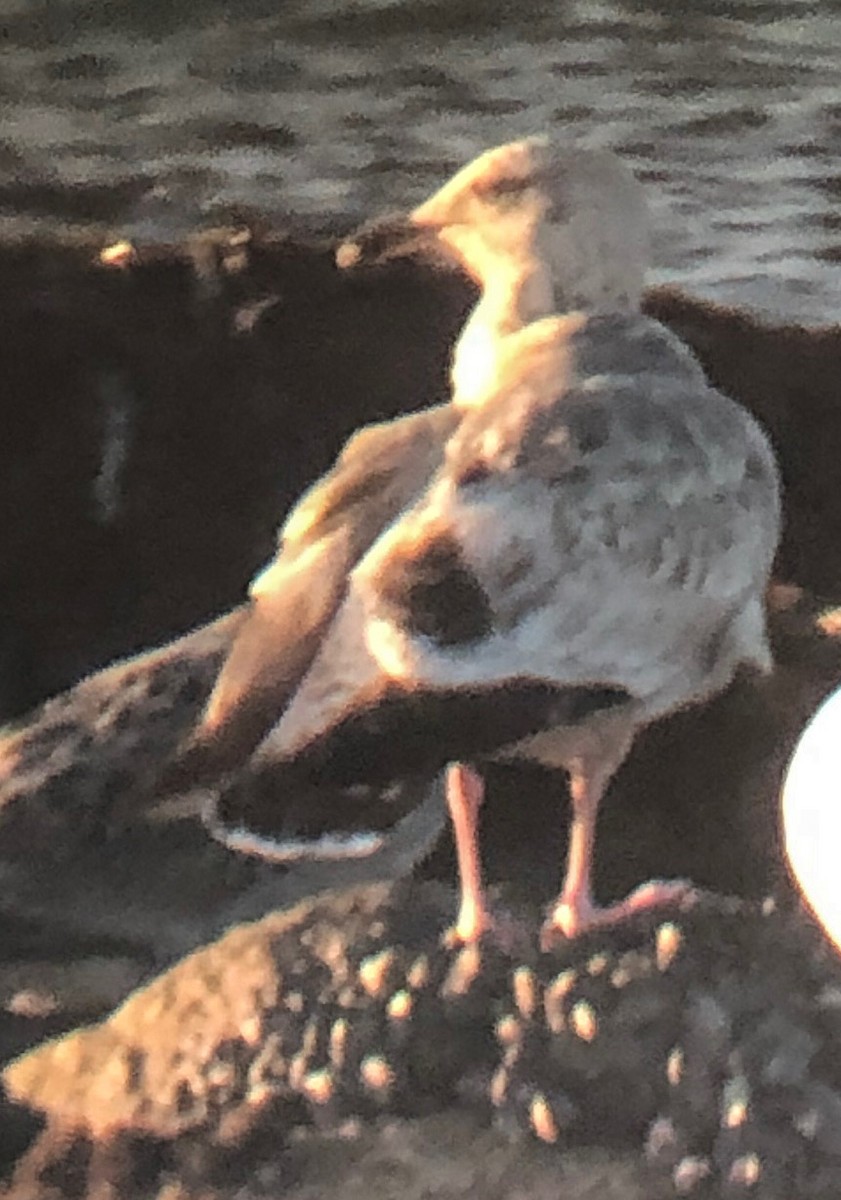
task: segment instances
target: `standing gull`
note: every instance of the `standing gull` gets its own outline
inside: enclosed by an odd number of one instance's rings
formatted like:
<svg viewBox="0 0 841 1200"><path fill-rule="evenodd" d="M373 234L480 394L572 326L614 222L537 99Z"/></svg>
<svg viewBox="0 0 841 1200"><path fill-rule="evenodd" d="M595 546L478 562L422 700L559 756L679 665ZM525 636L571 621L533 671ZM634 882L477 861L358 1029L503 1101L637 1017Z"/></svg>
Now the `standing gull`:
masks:
<svg viewBox="0 0 841 1200"><path fill-rule="evenodd" d="M373 223L341 246L336 256L341 267L379 262L421 251L454 254L481 287L481 297L455 346L451 371L452 402L362 429L348 441L334 468L305 493L282 527L278 554L250 585L250 610L216 684L202 721L171 779L215 778L224 770L238 768L278 719L310 666L321 639L345 597L350 571L392 521L420 496L443 461L444 447L466 411L484 401L507 335L552 311L599 306L602 292L609 307L614 290L624 297L637 296L642 288L647 242L642 195L631 174L612 153L553 147L537 137L488 150L468 165L411 216ZM459 198L472 204L454 238L465 242L451 247L434 224L435 209L456 204ZM511 204L510 188L524 178L533 179L530 194Z"/></svg>
<svg viewBox="0 0 841 1200"><path fill-rule="evenodd" d="M279 718L298 688L346 595L351 570L399 513L418 499L444 460L444 448L463 416L484 399L506 337L532 319L552 310L556 301L553 275L562 286L561 305L576 306L580 293L596 306L602 292L636 296L641 287L646 244L641 193L627 170L612 153L553 148L537 138L487 151L463 170L408 220L376 223L342 246L337 257L343 267L403 255L418 247L440 251L444 244L425 215L459 197L472 204L463 230L483 295L455 348L452 370L453 402L361 431L349 442L333 470L306 494L284 525L278 556L251 586L251 606L193 739L161 781L162 790L215 781L227 771L236 773ZM249 814L236 834L212 819L210 828L230 846L269 855L277 860L369 854L381 843L383 829L398 817L398 806L372 797L373 805L319 802L304 822L286 806L283 823L291 836L271 843L254 837L254 791L247 788ZM474 802L477 780L464 768L451 770L448 791L460 851L476 819L463 810ZM463 913L476 910L478 884L466 883ZM268 807L268 826L277 826L280 779ZM529 195L511 204L511 187L530 179ZM463 915L458 928L473 928L474 922ZM550 277L538 261L547 253Z"/></svg>
<svg viewBox="0 0 841 1200"><path fill-rule="evenodd" d="M686 884L650 883L606 910L594 905L590 880L598 802L639 728L662 715L723 689L741 663L770 668L762 601L779 532L777 469L766 438L748 413L709 386L691 353L660 325L638 313L645 213L633 180L605 155L558 153L538 138L493 150L469 166L408 218L408 238L431 234L463 263L484 289L453 359L455 421L404 489L399 480L415 459L403 453L384 487L374 459L347 489L363 511L328 509L327 531L340 545L338 572L326 571L318 488L291 518L277 562L258 582L253 607L288 604L290 577L309 599L303 640L292 625L263 628L263 659L252 649L264 705L270 693L260 662L289 655L295 670L280 673L269 729L240 778L222 789L208 820L228 843L292 858L303 852L300 836L270 846L249 837L258 812L277 812L306 830L337 823L351 828L397 780L467 760L526 757L568 772L573 811L566 879L547 919L546 937L574 934L684 893ZM471 941L490 925L480 881L476 826L483 781L471 767L455 766L448 785L463 884L457 935ZM196 744L224 746L226 667ZM285 565L287 535L302 529L311 544ZM370 230L343 254L357 259L376 238ZM369 830L346 845L355 852L378 843ZM394 227L384 241L396 253Z"/></svg>

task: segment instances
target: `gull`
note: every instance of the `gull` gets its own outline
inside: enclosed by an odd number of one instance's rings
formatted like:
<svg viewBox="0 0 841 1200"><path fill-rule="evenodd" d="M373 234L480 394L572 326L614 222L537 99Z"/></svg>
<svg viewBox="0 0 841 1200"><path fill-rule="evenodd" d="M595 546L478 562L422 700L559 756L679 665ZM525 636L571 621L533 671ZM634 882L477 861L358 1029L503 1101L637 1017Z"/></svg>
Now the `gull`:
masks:
<svg viewBox="0 0 841 1200"><path fill-rule="evenodd" d="M213 776L240 765L278 718L311 664L320 639L341 606L351 569L388 525L422 492L442 462L445 445L466 411L483 401L507 335L555 309L598 304L601 294L639 295L642 287L647 246L643 199L632 175L611 152L550 146L544 139L530 138L485 151L408 218L378 220L341 245L336 258L342 268L446 248L451 261L454 253L435 228L435 209L475 197L475 209L461 227L466 243L479 230L476 246L454 254L482 289L480 299L454 347L451 369L452 402L361 429L348 440L333 469L307 491L282 526L277 555L249 586L250 612L219 677L203 719L179 763L184 779ZM524 226L520 206L510 206L508 188L525 175L535 179ZM550 275L535 263L549 241ZM489 251L497 238L507 241L491 259Z"/></svg>
<svg viewBox="0 0 841 1200"><path fill-rule="evenodd" d="M544 926L544 940L573 935L686 894L687 883L654 881L605 909L592 896L591 873L598 804L638 731L652 721L723 690L741 665L770 670L763 598L779 534L779 485L773 451L751 415L709 385L691 352L662 326L638 312L647 244L644 201L632 175L605 152L556 150L545 139L531 138L491 150L461 171L405 222L404 245L431 237L478 281L482 294L453 355L453 402L415 417L426 438L400 440L400 421L377 431L369 453L346 451L335 472L305 498L285 527L278 556L252 589L252 615L222 672L192 749L225 766L227 750L251 754L244 771L223 785L206 812L207 825L230 846L282 859L313 853L368 853L382 838L364 819L386 810L400 778L445 769L463 890L455 936L473 942L493 925L481 883L477 820L484 787L474 764L490 758L534 760L567 773L573 812L565 880ZM400 252L394 223L380 234L371 228L339 253L346 264L364 259L367 246L386 256ZM308 839L294 832L330 826L343 836ZM281 836L255 835L272 817L282 825Z"/></svg>
<svg viewBox="0 0 841 1200"><path fill-rule="evenodd" d="M189 787L238 769L280 716L300 685L323 637L342 605L352 568L400 512L419 497L443 461L444 448L465 412L481 401L506 335L555 305L554 289L521 258L540 254L536 234L550 238L557 276L565 283L564 305L577 304L579 283L586 296L604 289L602 259L611 261L610 287L635 295L642 284L644 251L635 240L635 228L644 239L642 221L633 222L629 236L621 234L625 212L641 210L639 193L630 174L612 154L551 147L537 138L489 150L467 166L409 220L379 221L340 248L337 257L341 267L407 254L416 247L429 251L442 245L423 213L455 196L477 197L472 223L507 239L510 247L498 257L497 269L474 272L483 295L455 348L452 365L453 403L362 430L349 442L333 470L305 495L283 527L278 556L250 587L251 610L239 632L195 736L161 782L161 791ZM294 838L270 845L240 831L236 837L212 819L211 828L227 845L280 859L367 854L379 845L380 833L354 833L350 807L338 805L339 830L314 839ZM508 204L509 185L523 175L535 174L526 230L521 213ZM449 794L457 831L463 824L459 797L474 782L466 772L451 771ZM477 258L486 252L482 239L476 246ZM390 808L377 823L397 816Z"/></svg>

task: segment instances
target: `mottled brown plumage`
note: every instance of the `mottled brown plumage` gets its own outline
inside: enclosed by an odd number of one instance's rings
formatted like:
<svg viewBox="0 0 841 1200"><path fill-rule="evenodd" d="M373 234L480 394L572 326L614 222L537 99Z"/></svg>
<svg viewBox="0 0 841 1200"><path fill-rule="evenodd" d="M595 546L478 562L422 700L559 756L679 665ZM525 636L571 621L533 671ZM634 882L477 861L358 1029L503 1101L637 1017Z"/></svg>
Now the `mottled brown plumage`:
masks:
<svg viewBox="0 0 841 1200"><path fill-rule="evenodd" d="M421 491L440 461L442 448L460 416L452 406L440 406L362 430L351 439L331 472L306 493L282 528L280 554L252 584L250 608L220 672L198 730L160 782L162 792L218 779L221 774L243 763L282 713L309 668L325 632L344 600L351 568L384 528L399 514L407 498Z"/></svg>
<svg viewBox="0 0 841 1200"><path fill-rule="evenodd" d="M574 815L567 876L548 926L567 935L685 892L687 885L649 885L605 913L595 907L589 886L598 801L639 728L662 715L722 690L742 663L769 667L763 599L779 530L779 499L774 454L752 417L708 385L695 359L677 339L638 311L644 207L630 177L609 156L558 154L537 138L487 152L411 215L411 228L431 230L481 282L483 293L456 346L453 369L455 419L418 472L379 499L355 478L343 526L315 489L287 525L279 557L254 590L254 613L284 604L284 582L297 566L315 597L318 619L298 630L289 618L275 625L281 642L263 648L267 659L292 658L301 671L277 673L268 706L255 688L271 728L242 775L223 789L209 818L214 833L246 849L254 812L269 812L274 791L282 834L270 852L299 857L302 844L284 817L284 793L300 788L302 764L342 761L356 768L341 784L360 789L368 822L372 757L338 749L350 731L382 732L385 759L401 743L391 713L437 711L450 693L482 694L505 686L495 721L496 755L532 758L570 773ZM468 916L457 923L462 938L475 939L490 922L481 901L475 824L481 790L478 778L459 767L452 790ZM488 755L487 739L465 722L461 738L430 735L419 758L407 750L404 770L434 773L452 760ZM306 828L364 828L351 794L338 803L328 776L321 806L315 770ZM236 713L238 695L224 672L197 739L211 748L226 741L226 712ZM322 547L338 536L353 545L334 573L310 569L294 547L302 532ZM532 683L546 684L546 707L524 730L517 696ZM587 716L570 721L565 689L611 698L584 706ZM561 195L565 225L551 224ZM386 447L399 425L382 430ZM554 305L577 311L550 316Z"/></svg>

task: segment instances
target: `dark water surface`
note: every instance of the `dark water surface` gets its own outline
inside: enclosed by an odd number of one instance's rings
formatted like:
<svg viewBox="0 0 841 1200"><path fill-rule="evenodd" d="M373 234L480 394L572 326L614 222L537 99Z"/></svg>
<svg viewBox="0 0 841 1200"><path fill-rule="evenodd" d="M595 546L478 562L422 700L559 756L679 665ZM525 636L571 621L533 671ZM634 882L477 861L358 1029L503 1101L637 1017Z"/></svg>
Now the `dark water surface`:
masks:
<svg viewBox="0 0 841 1200"><path fill-rule="evenodd" d="M648 183L654 215L658 281L679 281L694 291L773 315L813 322L837 319L841 284L841 3L800 0L695 0L691 3L594 0L546 3L526 0L241 0L0 0L0 237L49 228L101 228L105 238L124 232L139 240L177 236L196 225L254 211L300 228L335 229L362 215L416 202L456 166L487 145L538 130L567 131L620 150Z"/></svg>

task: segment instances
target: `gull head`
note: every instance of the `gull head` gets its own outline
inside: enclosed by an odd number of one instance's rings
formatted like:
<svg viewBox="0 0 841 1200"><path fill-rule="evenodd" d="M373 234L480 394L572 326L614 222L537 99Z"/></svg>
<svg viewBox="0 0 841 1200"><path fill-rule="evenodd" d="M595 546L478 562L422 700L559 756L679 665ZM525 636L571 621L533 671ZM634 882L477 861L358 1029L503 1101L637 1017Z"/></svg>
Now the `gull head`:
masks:
<svg viewBox="0 0 841 1200"><path fill-rule="evenodd" d="M459 170L442 188L401 221L396 218L369 225L339 248L336 259L341 267L383 260L438 244L468 272L486 293L490 288L516 286L518 281L529 279L535 316L578 309L604 311L638 306L648 255L646 209L641 187L621 160L609 151L560 146L543 137L531 137L488 150Z"/></svg>

